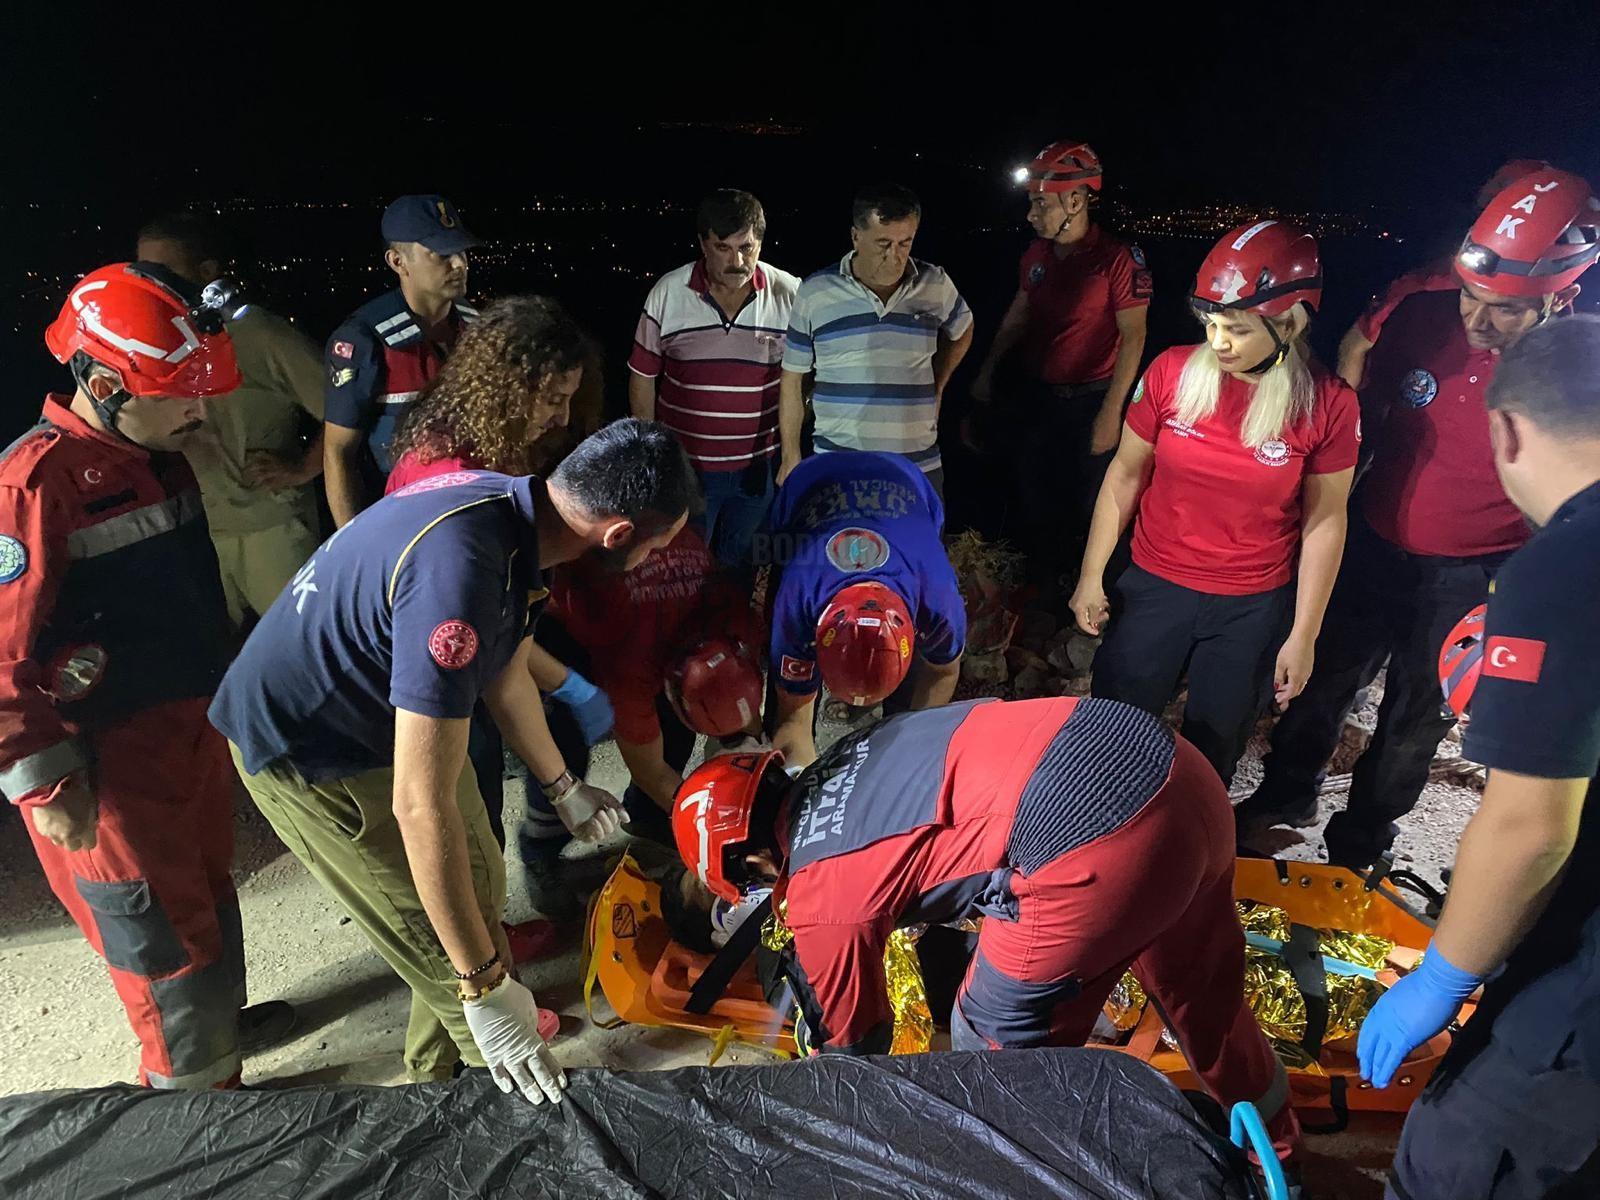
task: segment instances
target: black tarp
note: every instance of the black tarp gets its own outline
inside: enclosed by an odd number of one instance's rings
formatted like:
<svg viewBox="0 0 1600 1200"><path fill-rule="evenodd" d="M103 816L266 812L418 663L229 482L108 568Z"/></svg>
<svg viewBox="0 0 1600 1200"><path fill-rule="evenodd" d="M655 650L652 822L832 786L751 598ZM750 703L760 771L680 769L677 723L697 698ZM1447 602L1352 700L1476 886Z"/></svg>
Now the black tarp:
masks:
<svg viewBox="0 0 1600 1200"><path fill-rule="evenodd" d="M78 1200L289 1200L349 1200L354 1197L476 1198L783 1197L787 1200L863 1198L1146 1197L1173 1200L1250 1196L1241 1158L1200 1124L1181 1095L1147 1065L1105 1050L1034 1050L859 1059L830 1056L791 1064L629 1073L573 1070L565 1103L535 1107L499 1092L481 1071L446 1084L399 1087L323 1087L173 1095L125 1087L43 1093L0 1099L0 1196Z"/></svg>

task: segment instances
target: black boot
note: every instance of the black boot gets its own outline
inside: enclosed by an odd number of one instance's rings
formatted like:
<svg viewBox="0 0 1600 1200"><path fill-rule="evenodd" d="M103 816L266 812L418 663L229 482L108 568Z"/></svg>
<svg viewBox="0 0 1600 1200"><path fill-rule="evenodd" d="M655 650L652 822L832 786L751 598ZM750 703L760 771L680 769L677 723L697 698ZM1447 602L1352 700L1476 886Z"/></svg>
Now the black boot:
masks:
<svg viewBox="0 0 1600 1200"><path fill-rule="evenodd" d="M238 1014L238 1040L241 1053L248 1054L264 1050L285 1040L297 1024L297 1014L292 1005L283 1001L271 1001L245 1007Z"/></svg>
<svg viewBox="0 0 1600 1200"><path fill-rule="evenodd" d="M574 920L582 915L583 909L574 893L573 883L565 869L560 853L566 840L558 837L537 839L518 836L518 845L524 867L530 901L540 915L554 922Z"/></svg>

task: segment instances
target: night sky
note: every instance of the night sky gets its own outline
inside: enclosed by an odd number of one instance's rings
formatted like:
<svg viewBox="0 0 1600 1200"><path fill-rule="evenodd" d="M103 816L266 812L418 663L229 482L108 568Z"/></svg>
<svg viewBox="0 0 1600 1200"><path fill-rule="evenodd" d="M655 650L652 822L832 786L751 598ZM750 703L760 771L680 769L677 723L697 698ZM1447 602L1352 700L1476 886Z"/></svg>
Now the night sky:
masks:
<svg viewBox="0 0 1600 1200"><path fill-rule="evenodd" d="M8 430L36 404L35 382L54 370L33 333L66 291L54 278L127 255L138 223L168 206L225 201L350 203L344 223L291 211L255 221L273 255L298 239L311 251L371 255L380 207L400 191L445 191L487 241L540 235L500 212L529 198L558 194L687 210L706 187L732 184L758 191L774 219L768 257L803 273L844 250L848 195L873 174L914 185L928 208L918 252L960 270L985 338L998 320L1026 231L1006 170L1058 136L1087 138L1107 162L1108 197L1134 210L1195 202L1357 213L1409 236L1407 252L1419 259L1458 240L1472 191L1508 157L1542 157L1600 180L1600 27L1593 2L1187 5L1179 18L1155 15L1169 6L1068 4L661 6L647 19L615 5L588 28L551 23L548 3L509 18L484 7L391 5L361 13L261 23L254 8L170 6L128 16L82 7L63 19L17 9L0 50L7 155L0 205L12 251L0 274L0 356L26 384L6 396ZM659 227L622 210L604 228L638 279L571 281L482 276L487 287L549 288L589 314L607 343L624 342L647 276L687 258L694 247L683 216ZM335 288L319 308L289 294L315 336L364 297ZM1393 254L1346 269L1350 305L1403 263ZM1178 299L1190 260L1156 254L1157 291ZM1005 231L980 260L971 230Z"/></svg>

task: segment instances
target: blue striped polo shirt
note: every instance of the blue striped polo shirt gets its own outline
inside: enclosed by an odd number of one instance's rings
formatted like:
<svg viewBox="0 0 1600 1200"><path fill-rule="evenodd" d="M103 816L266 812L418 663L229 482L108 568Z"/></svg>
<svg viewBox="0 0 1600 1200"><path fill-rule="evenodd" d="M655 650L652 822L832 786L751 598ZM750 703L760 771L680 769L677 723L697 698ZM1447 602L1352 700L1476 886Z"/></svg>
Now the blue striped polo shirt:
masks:
<svg viewBox="0 0 1600 1200"><path fill-rule="evenodd" d="M814 370L815 447L817 451L854 450L903 454L926 473L942 466L937 439L938 397L935 390L933 362L940 335L953 340L965 335L973 322L970 309L942 268L913 259L896 293L886 303L851 273L853 251L839 262L805 279L795 296L782 369L802 374Z"/></svg>

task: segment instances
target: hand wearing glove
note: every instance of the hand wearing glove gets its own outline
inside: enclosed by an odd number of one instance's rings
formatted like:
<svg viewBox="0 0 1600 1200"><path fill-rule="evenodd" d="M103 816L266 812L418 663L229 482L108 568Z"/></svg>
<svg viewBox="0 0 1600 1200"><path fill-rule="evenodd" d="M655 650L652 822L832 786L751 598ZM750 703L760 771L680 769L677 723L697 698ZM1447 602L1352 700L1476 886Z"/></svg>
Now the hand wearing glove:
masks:
<svg viewBox="0 0 1600 1200"><path fill-rule="evenodd" d="M1430 949L1419 966L1381 996L1362 1025L1358 1041L1358 1059L1362 1077L1379 1088L1386 1087L1402 1062L1414 1049L1443 1030L1457 1014L1463 1001L1481 984L1483 978L1455 968L1437 949Z"/></svg>
<svg viewBox="0 0 1600 1200"><path fill-rule="evenodd" d="M574 778L570 784L549 798L556 812L568 830L581 841L600 841L614 834L630 817L623 805L610 793Z"/></svg>
<svg viewBox="0 0 1600 1200"><path fill-rule="evenodd" d="M471 1034L495 1081L503 1092L510 1093L515 1086L530 1103L541 1104L546 1098L558 1103L567 1084L566 1074L537 1030L539 1012L532 993L508 973L478 997L463 1001L463 1009Z"/></svg>
<svg viewBox="0 0 1600 1200"><path fill-rule="evenodd" d="M590 681L569 667L565 680L548 695L568 706L574 713L586 742L593 746L613 728L614 714L607 696Z"/></svg>

